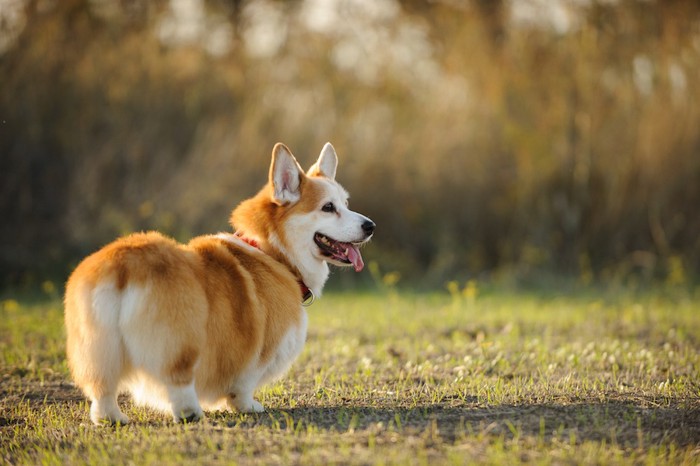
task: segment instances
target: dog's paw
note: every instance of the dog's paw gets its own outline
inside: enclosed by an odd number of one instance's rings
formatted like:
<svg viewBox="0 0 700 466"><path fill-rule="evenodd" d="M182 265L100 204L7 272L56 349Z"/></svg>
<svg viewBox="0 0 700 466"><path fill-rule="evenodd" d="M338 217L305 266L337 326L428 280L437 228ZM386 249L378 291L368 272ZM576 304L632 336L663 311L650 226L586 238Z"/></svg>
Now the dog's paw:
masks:
<svg viewBox="0 0 700 466"><path fill-rule="evenodd" d="M103 399L101 400L93 401L90 411L90 416L91 420L95 425L102 426L106 426L125 425L129 423L128 417L122 413L114 400L108 399Z"/></svg>
<svg viewBox="0 0 700 466"><path fill-rule="evenodd" d="M243 408L241 411L247 413L261 413L265 411L265 409L262 404L258 402L259 401L253 399L247 408Z"/></svg>
<svg viewBox="0 0 700 466"><path fill-rule="evenodd" d="M95 418L91 417L92 422L97 426L114 427L119 426L117 425L124 426L129 424L129 420L127 416L121 415L122 416L112 417Z"/></svg>
<svg viewBox="0 0 700 466"><path fill-rule="evenodd" d="M203 415L203 411L199 408L187 408L182 410L178 413L173 415L175 423L191 423L196 422L202 419Z"/></svg>
<svg viewBox="0 0 700 466"><path fill-rule="evenodd" d="M227 399L227 404L230 409L234 409L242 413L261 413L266 411L263 405L253 398L252 395L248 394L241 396L235 393L230 393Z"/></svg>
<svg viewBox="0 0 700 466"><path fill-rule="evenodd" d="M95 413L91 413L91 419L94 424L100 426L106 426L127 425L129 421L128 417L119 411L118 413L103 414Z"/></svg>
<svg viewBox="0 0 700 466"><path fill-rule="evenodd" d="M237 398L232 398L230 406L235 409L239 412L244 413L261 413L265 411L265 409L261 403L252 398L248 399L244 401Z"/></svg>

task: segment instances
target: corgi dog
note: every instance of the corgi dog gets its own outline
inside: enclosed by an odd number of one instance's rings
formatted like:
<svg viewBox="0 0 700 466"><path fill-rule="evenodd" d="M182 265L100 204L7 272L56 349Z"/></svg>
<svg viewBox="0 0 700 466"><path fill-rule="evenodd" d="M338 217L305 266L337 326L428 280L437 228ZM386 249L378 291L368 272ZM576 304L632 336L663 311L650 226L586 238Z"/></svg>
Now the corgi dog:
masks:
<svg viewBox="0 0 700 466"><path fill-rule="evenodd" d="M176 422L200 420L204 410L233 409L243 412L261 412L265 409L253 396L257 388L283 375L301 351L306 339L307 315L304 306L320 295L329 274L329 264L352 267L359 272L364 266L359 247L371 239L375 229L374 221L348 208L348 194L335 180L338 158L330 142L324 146L318 159L305 174L288 148L279 142L273 149L268 183L253 197L242 202L232 211L231 220L235 233L196 237L184 245L155 232L137 233L119 239L81 261L70 277L65 292L65 322L67 333L67 357L73 379L91 401L90 416L93 423L125 424L129 421L119 408L117 394L127 390L135 402L171 414Z"/></svg>

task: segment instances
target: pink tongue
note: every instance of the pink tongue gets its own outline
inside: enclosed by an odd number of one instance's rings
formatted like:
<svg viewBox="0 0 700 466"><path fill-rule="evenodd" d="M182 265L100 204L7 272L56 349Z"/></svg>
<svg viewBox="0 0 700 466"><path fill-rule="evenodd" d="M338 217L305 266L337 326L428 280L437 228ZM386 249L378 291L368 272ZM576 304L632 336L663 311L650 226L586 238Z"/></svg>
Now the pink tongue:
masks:
<svg viewBox="0 0 700 466"><path fill-rule="evenodd" d="M347 257L352 263L356 272L360 272L364 267L364 263L360 253L357 247L351 244L348 244L348 250Z"/></svg>

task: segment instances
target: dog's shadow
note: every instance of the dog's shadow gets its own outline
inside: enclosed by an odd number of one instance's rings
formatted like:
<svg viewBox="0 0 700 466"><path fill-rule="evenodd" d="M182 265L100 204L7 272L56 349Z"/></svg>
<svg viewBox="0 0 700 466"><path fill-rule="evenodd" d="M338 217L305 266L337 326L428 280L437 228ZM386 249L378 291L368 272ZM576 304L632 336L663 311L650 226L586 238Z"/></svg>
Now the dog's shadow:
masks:
<svg viewBox="0 0 700 466"><path fill-rule="evenodd" d="M216 411L207 413L201 426L212 425L235 429L251 429L263 427L276 430L296 432L311 428L311 430L362 435L390 433L419 436L438 435L443 441L456 442L469 437L512 438L530 438L534 441L549 441L556 440L580 443L590 441L612 443L634 447L644 444L691 446L700 445L700 405L695 403L682 407L677 404L659 407L653 400L641 398L597 401L564 401L560 403L528 403L490 406L474 397L461 397L432 404L407 407L399 406L393 407L385 401L378 407L349 404L322 406L299 406L292 408L269 408L265 413L249 414ZM17 403L23 402L34 405L38 409L42 406L84 405L84 409L70 409L76 419L88 409L87 401L73 384L60 381L35 386L31 384L11 397ZM154 427L171 425L171 419L154 413L133 421L139 425L143 422ZM134 406L128 396L122 395L119 400L129 414L143 413L144 408ZM24 420L0 415L0 426L23 424Z"/></svg>
<svg viewBox="0 0 700 466"><path fill-rule="evenodd" d="M287 409L269 409L266 413L242 415L233 413L213 413L209 416L213 422L221 421L231 428L252 428L264 426L274 429L297 431L311 426L322 431L345 433L370 432L374 433L393 432L404 435L424 436L437 435L444 441L453 443L471 437L530 438L534 441L549 442L556 439L569 443L580 443L591 441L635 447L645 444L691 446L700 444L700 408L682 410L675 407L660 407L621 400L558 404L554 403L486 406L478 404L475 398L457 406L437 404L412 407L371 407L347 405L324 407L298 407Z"/></svg>

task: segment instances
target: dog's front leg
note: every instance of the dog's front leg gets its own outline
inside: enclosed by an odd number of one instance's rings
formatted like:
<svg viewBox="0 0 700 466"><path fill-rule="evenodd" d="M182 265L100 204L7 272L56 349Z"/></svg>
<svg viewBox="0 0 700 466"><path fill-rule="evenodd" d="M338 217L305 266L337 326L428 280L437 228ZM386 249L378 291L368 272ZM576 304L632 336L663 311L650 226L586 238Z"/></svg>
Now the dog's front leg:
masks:
<svg viewBox="0 0 700 466"><path fill-rule="evenodd" d="M234 409L242 413L263 413L265 410L261 403L254 399L252 391L247 392L237 391L229 394L227 398L227 405L230 409Z"/></svg>

